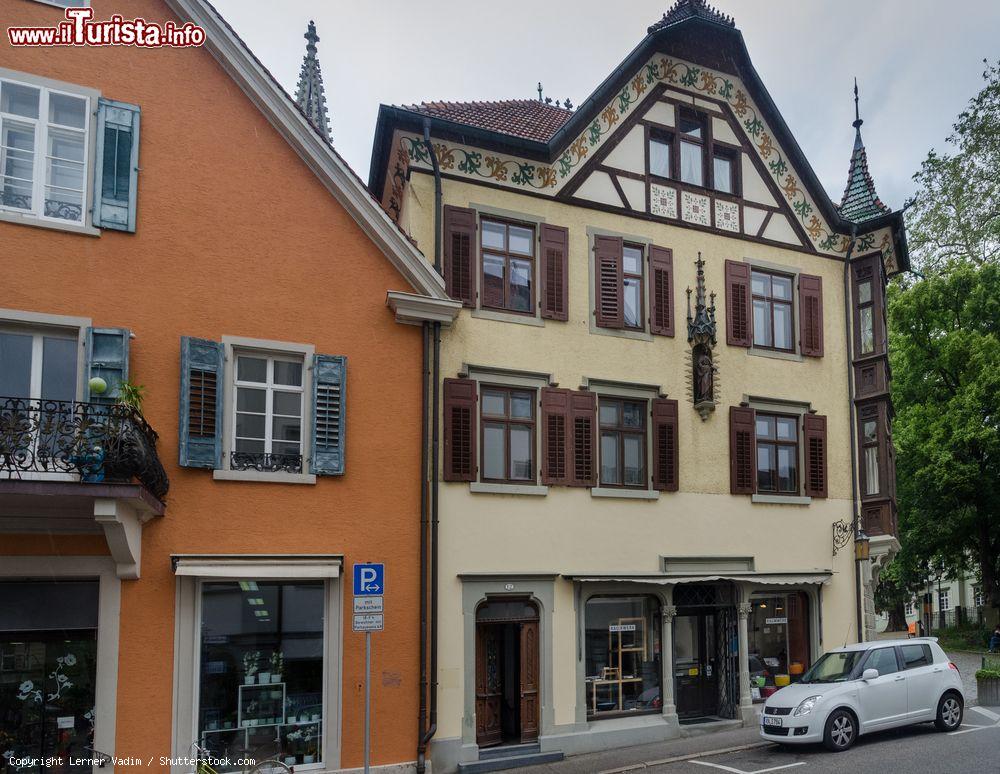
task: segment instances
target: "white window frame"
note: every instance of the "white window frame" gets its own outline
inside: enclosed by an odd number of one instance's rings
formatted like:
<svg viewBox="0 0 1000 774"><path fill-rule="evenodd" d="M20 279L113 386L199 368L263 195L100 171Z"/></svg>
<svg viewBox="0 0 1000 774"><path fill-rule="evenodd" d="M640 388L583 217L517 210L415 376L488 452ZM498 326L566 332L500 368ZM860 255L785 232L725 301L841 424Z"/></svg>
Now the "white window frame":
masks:
<svg viewBox="0 0 1000 774"><path fill-rule="evenodd" d="M316 476L307 472L311 448L312 409L311 404L313 371L312 363L315 352L315 345L243 337L223 334L222 339L224 350L224 390L222 450L222 469L212 471L215 480L236 480L262 482L316 484ZM230 456L235 444L235 434L236 356L254 354L264 357L301 361L303 365L302 444L303 469L301 473L244 471L232 470L230 466Z"/></svg>
<svg viewBox="0 0 1000 774"><path fill-rule="evenodd" d="M94 128L96 120L96 107L100 92L95 90L28 74L0 68L0 79L18 85L40 90L39 107L39 118L33 119L13 114L0 113L1 117L34 125L36 134L32 188L33 209L29 211L0 204L0 220L72 231L97 236L101 230L94 228L92 215L94 170L96 162L96 138ZM46 163L48 156L48 141L49 125L48 116L49 96L54 93L85 100L84 151L84 167L82 197L82 216L80 222L46 216L44 212L44 192L46 185Z"/></svg>
<svg viewBox="0 0 1000 774"><path fill-rule="evenodd" d="M40 399L41 391L44 343L44 338L56 338L67 341L74 341L78 343L76 363L76 381L72 400L76 401L80 400L81 388L81 370L85 365L80 329L59 326L45 327L39 326L10 324L0 316L0 334L6 334L30 336L32 340L31 380L29 391L31 400Z"/></svg>
<svg viewBox="0 0 1000 774"><path fill-rule="evenodd" d="M176 585L173 686L172 756L176 759L190 758L192 744L198 740L198 713L200 701L202 587L204 582L248 580L286 582L323 578L325 583L323 626L323 706L321 760L313 764L295 765L296 771L332 771L340 769L342 685L342 627L340 562L335 563L337 568L320 574L302 568L302 564L311 565L310 559L319 559L328 564L329 557L297 556L244 557L234 556L198 558L204 575L177 574ZM170 771L187 774L191 766L173 765Z"/></svg>
<svg viewBox="0 0 1000 774"><path fill-rule="evenodd" d="M981 607L985 606L985 596L984 591L982 586L973 586L973 599L975 607Z"/></svg>
<svg viewBox="0 0 1000 774"><path fill-rule="evenodd" d="M950 589L941 589L938 593L938 607L939 611L947 611L952 609L950 603Z"/></svg>
<svg viewBox="0 0 1000 774"><path fill-rule="evenodd" d="M236 364L230 397L234 421L231 442L231 449L235 450L237 439L235 417L239 413L237 399L239 388L265 390L265 401L264 454L273 454L273 420L275 416L273 406L274 392L293 392L301 396L299 420L300 424L300 432L299 449L305 465L305 457L301 454L304 448L306 427L303 422L305 411L305 399L304 388L306 364L301 358L251 350L236 349L234 355ZM265 382L241 381L238 376L238 360L244 357L254 359L263 359L266 364L266 373ZM274 367L277 362L296 364L302 367L302 384L297 386L275 383L274 378Z"/></svg>

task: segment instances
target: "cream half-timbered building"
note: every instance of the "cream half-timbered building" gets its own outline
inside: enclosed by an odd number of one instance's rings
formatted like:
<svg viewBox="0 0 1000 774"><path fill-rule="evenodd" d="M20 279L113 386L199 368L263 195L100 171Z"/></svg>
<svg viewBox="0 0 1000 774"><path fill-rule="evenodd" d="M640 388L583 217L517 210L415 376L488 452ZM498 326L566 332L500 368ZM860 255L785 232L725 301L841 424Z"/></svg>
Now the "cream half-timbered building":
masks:
<svg viewBox="0 0 1000 774"><path fill-rule="evenodd" d="M374 195L443 272L449 294L465 307L440 344L443 452L440 465L436 621L436 729L430 746L435 767L446 772L529 760L685 735L693 725L752 723L754 702L799 676L824 649L870 636L873 574L896 547L893 462L884 307L885 279L908 266L902 219L876 197L859 131L841 206L831 203L755 71L735 23L698 0L680 0L576 111L539 99L381 107L369 183Z"/></svg>

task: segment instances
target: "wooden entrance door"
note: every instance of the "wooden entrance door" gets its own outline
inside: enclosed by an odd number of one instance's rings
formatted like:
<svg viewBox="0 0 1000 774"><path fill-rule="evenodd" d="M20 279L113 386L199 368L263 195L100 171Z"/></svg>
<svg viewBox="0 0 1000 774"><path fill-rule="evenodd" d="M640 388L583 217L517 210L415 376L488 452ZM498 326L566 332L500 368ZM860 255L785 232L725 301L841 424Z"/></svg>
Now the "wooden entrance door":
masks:
<svg viewBox="0 0 1000 774"><path fill-rule="evenodd" d="M712 611L676 616L674 624L674 663L673 668L678 716L683 719L715 715L718 710L718 687L716 613Z"/></svg>
<svg viewBox="0 0 1000 774"><path fill-rule="evenodd" d="M499 626L492 624L478 624L476 635L476 731L477 745L481 747L496 745L502 741L501 711L503 688L500 653L501 643Z"/></svg>
<svg viewBox="0 0 1000 774"><path fill-rule="evenodd" d="M539 625L538 621L520 623L520 708L521 742L533 741L539 737L539 654L538 639Z"/></svg>

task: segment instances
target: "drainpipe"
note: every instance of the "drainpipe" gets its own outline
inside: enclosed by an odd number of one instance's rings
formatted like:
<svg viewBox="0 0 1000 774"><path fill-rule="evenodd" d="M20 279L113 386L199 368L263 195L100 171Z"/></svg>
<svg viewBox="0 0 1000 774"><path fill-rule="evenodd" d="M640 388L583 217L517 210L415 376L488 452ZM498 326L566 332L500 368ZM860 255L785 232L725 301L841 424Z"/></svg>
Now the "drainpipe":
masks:
<svg viewBox="0 0 1000 774"><path fill-rule="evenodd" d="M421 606L421 685L417 774L424 774L426 767L426 753L429 742L436 732L437 726L438 626L437 614L438 598L438 560L439 488L438 477L440 446L440 358L441 324L434 321L432 333L430 448L430 471L427 466L427 364L429 323L424 325L424 393L422 469ZM423 139L431 159L435 188L434 211L434 249L433 264L436 271L441 274L442 193L440 169L430 138L430 118L425 118ZM430 654L429 675L427 661L427 637L428 619L430 632L429 644ZM427 498L429 480L429 521L427 517ZM427 597L428 584L430 591L429 605ZM429 690L429 713L427 703L428 686Z"/></svg>
<svg viewBox="0 0 1000 774"><path fill-rule="evenodd" d="M428 468L429 424L428 420L429 398L430 323L424 322L422 328L422 357L421 378L422 386L421 449L420 512L420 597L419 604L420 626L419 661L420 676L419 680L418 753L418 772L424 772L424 756L425 744L423 738L427 724L427 701L428 683L427 660L427 636L428 580L427 571L429 517L428 508Z"/></svg>
<svg viewBox="0 0 1000 774"><path fill-rule="evenodd" d="M854 401L855 395L854 388L853 369L852 312L850 300L850 261L856 243L857 227L851 224L851 238L845 258L843 279L844 293L846 355L848 366L847 370L849 405L852 501L852 521L856 538L860 528L857 449L856 424ZM864 642L861 580L861 564L855 557L856 626L859 642Z"/></svg>

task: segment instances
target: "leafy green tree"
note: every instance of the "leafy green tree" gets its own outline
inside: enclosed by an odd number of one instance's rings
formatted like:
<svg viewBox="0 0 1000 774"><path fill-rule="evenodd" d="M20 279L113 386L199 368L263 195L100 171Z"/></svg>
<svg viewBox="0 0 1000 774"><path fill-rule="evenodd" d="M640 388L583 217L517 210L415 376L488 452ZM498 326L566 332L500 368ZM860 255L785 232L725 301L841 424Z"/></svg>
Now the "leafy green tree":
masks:
<svg viewBox="0 0 1000 774"><path fill-rule="evenodd" d="M929 274L906 287L896 284L889 292L890 354L893 371L892 391L897 414L894 425L900 513L900 539L912 568L931 562L953 572L976 568L993 607L1000 607L1000 268L997 264L951 261L944 272Z"/></svg>

